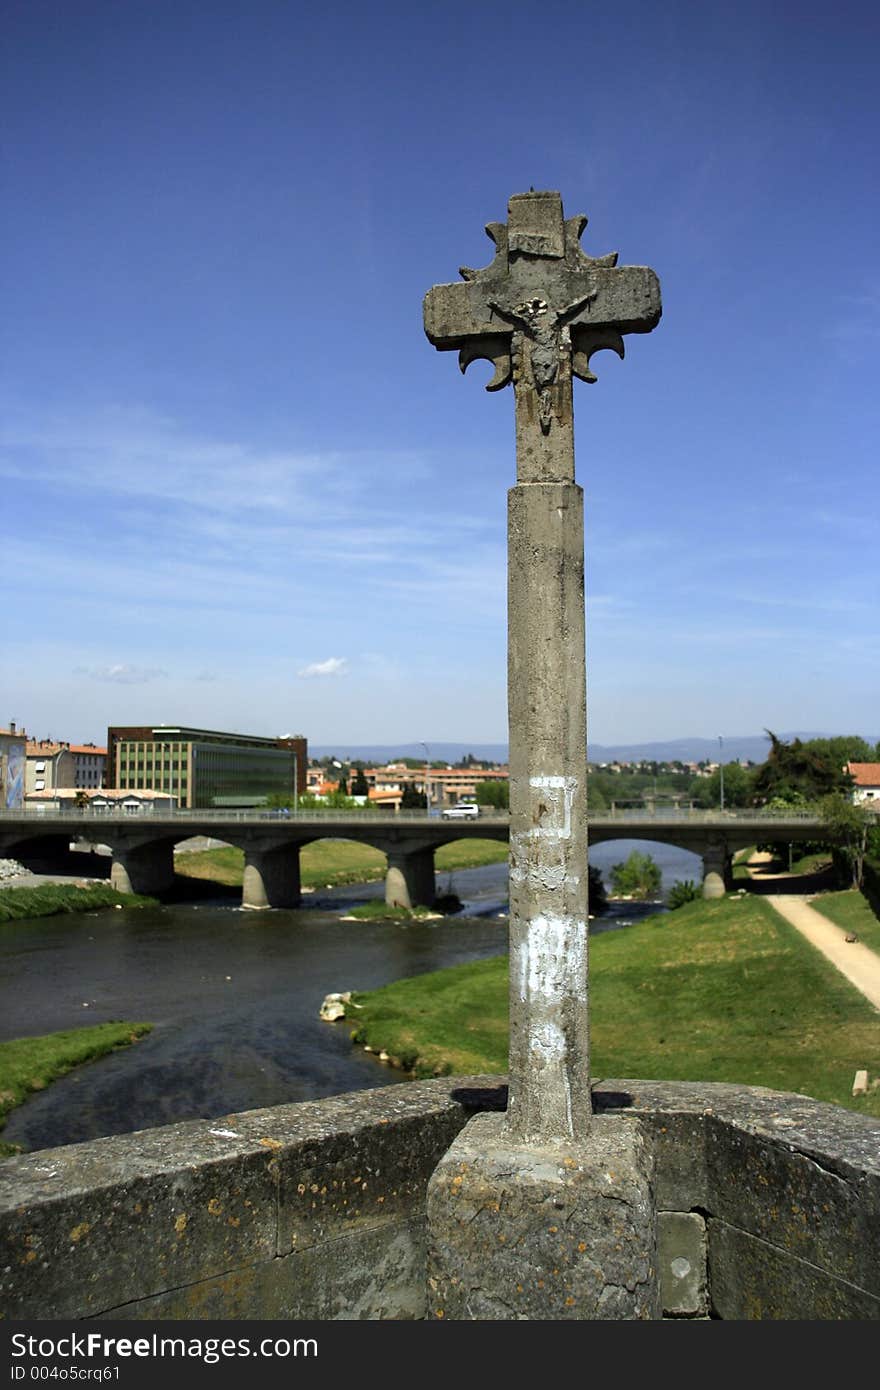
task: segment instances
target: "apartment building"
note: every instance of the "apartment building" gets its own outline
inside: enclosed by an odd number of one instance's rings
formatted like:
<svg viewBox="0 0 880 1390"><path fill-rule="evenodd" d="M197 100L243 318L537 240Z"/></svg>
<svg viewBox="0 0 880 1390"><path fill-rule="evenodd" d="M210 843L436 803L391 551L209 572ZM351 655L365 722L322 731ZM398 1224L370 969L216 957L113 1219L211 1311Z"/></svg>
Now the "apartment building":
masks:
<svg viewBox="0 0 880 1390"><path fill-rule="evenodd" d="M74 787L84 789L97 789L105 785L106 748L89 743L82 745L70 745L70 750L74 760Z"/></svg>
<svg viewBox="0 0 880 1390"><path fill-rule="evenodd" d="M17 731L15 722L11 720L9 728L0 729L0 806L7 809L19 809L24 803L26 773L26 755L27 733L23 730Z"/></svg>
<svg viewBox="0 0 880 1390"><path fill-rule="evenodd" d="M26 744L26 766L25 797L35 792L54 791L60 788L73 788L75 784L75 761L68 743L49 739L37 740L28 740Z"/></svg>

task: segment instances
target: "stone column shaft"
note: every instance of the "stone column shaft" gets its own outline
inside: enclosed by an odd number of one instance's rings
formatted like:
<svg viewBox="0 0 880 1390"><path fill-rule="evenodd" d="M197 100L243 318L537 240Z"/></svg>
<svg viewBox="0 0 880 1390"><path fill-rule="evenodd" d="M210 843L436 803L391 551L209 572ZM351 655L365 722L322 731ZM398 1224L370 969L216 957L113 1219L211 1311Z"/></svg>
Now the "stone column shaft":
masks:
<svg viewBox="0 0 880 1390"><path fill-rule="evenodd" d="M573 482L520 483L509 492L508 684L510 740L510 1070L509 1133L520 1140L583 1139L590 1121L587 904L586 755L582 490Z"/></svg>

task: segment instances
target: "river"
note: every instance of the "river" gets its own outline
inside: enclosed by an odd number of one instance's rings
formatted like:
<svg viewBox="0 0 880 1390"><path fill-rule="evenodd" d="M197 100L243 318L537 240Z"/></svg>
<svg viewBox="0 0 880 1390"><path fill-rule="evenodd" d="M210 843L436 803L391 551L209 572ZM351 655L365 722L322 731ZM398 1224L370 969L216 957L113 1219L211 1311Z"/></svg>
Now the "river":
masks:
<svg viewBox="0 0 880 1390"><path fill-rule="evenodd" d="M11 1113L2 1137L32 1150L199 1117L210 1118L246 1109L311 1099L403 1081L403 1077L350 1043L347 1026L323 1023L317 1015L326 993L370 989L396 979L505 952L507 944L505 864L438 875L438 891L455 891L465 903L465 915L419 924L341 921L347 905L382 893L382 884L323 890L297 911L243 912L229 899L151 909L108 911L0 924L0 1040L42 1034L115 1019L153 1022L153 1032L137 1044L77 1069ZM660 845L647 847L662 869L664 892L676 878L699 878L699 860L681 851ZM592 930L620 929L652 909L619 902L608 917L592 922ZM629 853L632 842L618 841L593 847L590 860L603 871Z"/></svg>

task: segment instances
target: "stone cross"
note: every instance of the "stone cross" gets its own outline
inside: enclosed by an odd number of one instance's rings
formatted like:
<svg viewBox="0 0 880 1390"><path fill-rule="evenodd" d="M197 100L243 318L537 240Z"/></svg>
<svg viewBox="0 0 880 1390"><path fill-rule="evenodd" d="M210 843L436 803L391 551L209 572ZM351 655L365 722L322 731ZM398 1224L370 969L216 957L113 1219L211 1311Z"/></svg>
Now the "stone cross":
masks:
<svg viewBox="0 0 880 1390"><path fill-rule="evenodd" d="M496 367L489 391L513 383L515 395L517 480L508 497L508 690L510 737L510 1093L507 1133L521 1143L583 1140L590 1120L587 941L586 702L585 687L582 489L574 481L572 375L592 383L590 357L602 347L624 354L623 335L653 330L662 312L655 272L645 267L616 267L616 253L592 259L578 245L586 217L565 218L558 192L531 192L510 198L507 223L490 223L486 229L497 250L492 263L482 271L461 268L462 282L431 288L424 301L425 332L438 350L458 349L461 369L477 358L488 358Z"/></svg>

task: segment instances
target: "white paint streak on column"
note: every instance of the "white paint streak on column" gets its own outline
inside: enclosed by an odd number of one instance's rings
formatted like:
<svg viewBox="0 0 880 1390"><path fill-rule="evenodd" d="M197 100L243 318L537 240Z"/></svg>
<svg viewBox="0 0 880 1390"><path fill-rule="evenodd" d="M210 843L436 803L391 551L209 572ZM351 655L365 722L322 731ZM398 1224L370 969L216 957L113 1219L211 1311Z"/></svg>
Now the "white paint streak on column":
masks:
<svg viewBox="0 0 880 1390"><path fill-rule="evenodd" d="M571 838L571 817L573 801L578 789L579 782L577 778L558 776L534 776L529 779L529 786L533 793L537 793L537 806L533 796L533 825L529 832L531 836L566 840Z"/></svg>

